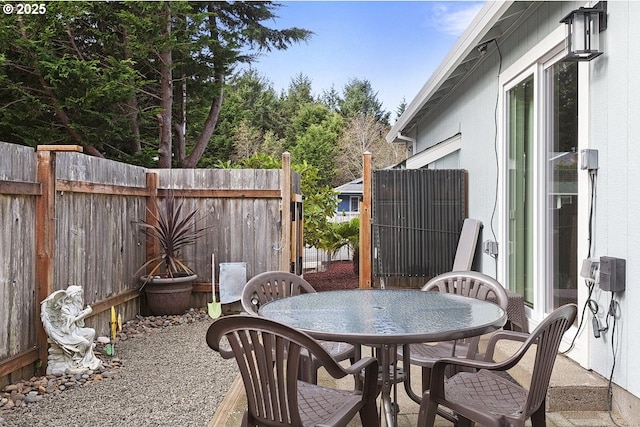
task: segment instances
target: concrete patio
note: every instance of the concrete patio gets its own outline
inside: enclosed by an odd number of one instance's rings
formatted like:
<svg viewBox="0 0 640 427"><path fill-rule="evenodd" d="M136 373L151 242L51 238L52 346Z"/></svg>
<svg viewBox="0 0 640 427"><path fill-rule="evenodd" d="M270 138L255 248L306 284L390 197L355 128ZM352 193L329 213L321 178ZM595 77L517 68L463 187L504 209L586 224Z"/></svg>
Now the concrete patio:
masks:
<svg viewBox="0 0 640 427"><path fill-rule="evenodd" d="M552 427L580 426L587 427L628 426L632 425L615 413L612 413L613 421L606 407L606 400L602 400L606 394L607 382L604 378L583 369L563 355L559 355L554 368L547 401L547 426ZM239 427L246 402L241 378L238 375L213 418L209 422L208 427ZM408 397L403 386L399 385L397 395L399 407L398 427L415 427L417 422L419 406ZM321 369L318 382L327 386L348 388L353 386L351 377L336 381ZM420 389L420 369L413 367L412 372L412 382L414 390ZM526 368L508 372L520 382L526 379ZM450 422L443 418L437 417L435 425L439 427L452 426ZM364 427L357 416L348 427ZM529 420L526 425L531 425Z"/></svg>

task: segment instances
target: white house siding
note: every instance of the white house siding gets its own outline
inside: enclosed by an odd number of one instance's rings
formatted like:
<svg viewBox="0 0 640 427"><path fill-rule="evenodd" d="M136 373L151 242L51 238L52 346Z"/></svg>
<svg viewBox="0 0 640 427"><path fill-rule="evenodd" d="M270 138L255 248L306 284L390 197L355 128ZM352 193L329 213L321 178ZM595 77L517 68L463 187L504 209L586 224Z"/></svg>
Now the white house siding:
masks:
<svg viewBox="0 0 640 427"><path fill-rule="evenodd" d="M636 283L640 273L640 58L633 50L640 40L640 27L633 24L632 19L640 14L640 2L609 1L608 6L609 15L608 28L602 34L605 54L593 61L590 68L591 90L591 118L590 137L591 147L598 150L599 162L595 224L595 252L597 256L607 255L626 259L627 288L620 298L620 317L615 337L618 354L614 374L614 381L635 395L640 397L640 372L637 359L640 352L640 340L637 335L640 324L640 287ZM611 349L611 332L607 332L604 340L591 338L591 363L594 370L606 376L610 373L613 361ZM595 296L600 306L607 309L611 293L603 292Z"/></svg>
<svg viewBox="0 0 640 427"><path fill-rule="evenodd" d="M590 70L590 121L589 134L590 148L598 149L600 167L598 171L595 215L594 256L612 256L627 259L627 291L616 298L620 301L619 318L615 337L612 337L612 324L602 338L595 339L588 325L580 336L579 347L584 354L575 356L582 364L609 378L613 364L612 339L618 352L613 381L636 396L640 396L640 370L632 368L637 365L636 355L640 353L640 341L637 337L640 324L640 286L635 285L635 278L640 277L640 57L634 49L640 39L640 26L633 26L631 19L640 15L640 2L610 1L608 5L608 27L601 35L601 45L606 54L583 66ZM416 153L461 132L461 150L442 159L429 167L459 167L469 170L469 215L482 221L484 225L483 240L491 239L491 220L495 199L496 173L494 116L498 86L498 54L490 48L488 57L463 84L456 88L440 106L406 135L417 138ZM507 40L501 40L502 72L513 64L560 26L559 20L572 10L584 5L584 2L544 2ZM492 258L483 254L481 270L495 276L497 269ZM603 311L609 307L610 293L597 290L594 296ZM585 233L581 232L578 243L580 250L587 245ZM501 214L499 208L493 225L497 228ZM585 291L580 289L580 304L584 304ZM584 218L589 213L582 208L578 214ZM581 197L584 201L589 195L582 191ZM501 246L501 257L506 256Z"/></svg>
<svg viewBox="0 0 640 427"><path fill-rule="evenodd" d="M461 150L444 158L429 167L442 168L465 168L469 174L469 215L482 221L484 225L482 238L486 240L491 235L490 220L495 198L496 166L493 144L495 131L494 116L497 86L497 61L486 61L480 68L485 72L466 82L448 98L443 109L430 117L428 123L419 125L418 146L420 150L426 148L425 141L430 146L459 132L461 133ZM495 267L492 257L481 256L482 270L495 276Z"/></svg>

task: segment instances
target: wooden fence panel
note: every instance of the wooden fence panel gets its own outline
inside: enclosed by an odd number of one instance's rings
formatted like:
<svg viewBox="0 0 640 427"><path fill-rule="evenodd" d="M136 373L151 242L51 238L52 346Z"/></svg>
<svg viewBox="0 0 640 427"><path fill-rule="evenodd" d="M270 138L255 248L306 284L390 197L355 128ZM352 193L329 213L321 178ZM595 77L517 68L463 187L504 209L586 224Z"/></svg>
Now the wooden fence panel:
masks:
<svg viewBox="0 0 640 427"><path fill-rule="evenodd" d="M204 190L213 189L230 191L226 197L185 197L185 206L198 208L199 227L207 227L206 235L194 245L185 250L185 257L203 282L211 282L211 253L215 254L215 264L226 262L247 262L247 278L261 272L278 269L281 253L279 249L280 235L279 220L280 198L272 195L280 189L280 170L207 169L190 170L159 170L159 189L174 189L176 196L180 196L180 189ZM259 190L264 192L264 197L243 197L243 190Z"/></svg>
<svg viewBox="0 0 640 427"><path fill-rule="evenodd" d="M161 198L172 188L178 197L185 197L186 208L198 207L198 227L208 227L207 235L185 251L186 257L203 284L192 301L199 307L211 300L211 293L203 293L217 276L211 274L211 253L216 255L216 263L243 261L247 263L247 277L269 270L278 270L282 265L282 257L288 257L289 249L280 247L283 239L280 221L283 196L282 170L250 170L168 169L152 170L89 156L73 151L77 147L42 147L43 157L36 154L32 148L0 143L0 386L29 368L37 359L47 357L38 312L41 295L75 284L83 287L85 303L93 306L94 314L86 320L88 326L96 329L97 335L109 335L110 306L116 306L124 321L139 313L139 298L136 272L146 259L146 241L135 221L145 220L147 199L156 192L146 186L149 173L158 174L157 194ZM36 205L48 213L55 228L55 241L47 243L41 255L36 254L37 226L45 224L43 219L36 220ZM52 169L55 173L55 188L52 207L43 196L45 185L36 181L40 175L44 182L53 182L48 173ZM292 181L300 183L297 175Z"/></svg>
<svg viewBox="0 0 640 427"><path fill-rule="evenodd" d="M35 198L33 194L17 194L20 190L13 190L9 194L0 192L0 361L18 357L36 346L35 327L40 320L36 318L35 283ZM8 187L12 187L11 183L35 183L36 157L33 148L0 143L0 180L6 183ZM29 361L36 356L31 355Z"/></svg>
<svg viewBox="0 0 640 427"><path fill-rule="evenodd" d="M108 298L137 290L138 283L134 273L145 260L144 237L138 232L134 222L145 218L145 197L130 194L128 188L145 190L147 169L78 153L57 152L56 165L56 260L54 264L54 286L56 290L75 284L83 287L85 294L85 304L93 305ZM96 329L97 335L108 335L110 316L109 310L96 314L87 320L87 325ZM138 301L131 300L117 309L125 320L138 314ZM71 189L63 190L62 183L70 182ZM82 182L81 189L76 186Z"/></svg>

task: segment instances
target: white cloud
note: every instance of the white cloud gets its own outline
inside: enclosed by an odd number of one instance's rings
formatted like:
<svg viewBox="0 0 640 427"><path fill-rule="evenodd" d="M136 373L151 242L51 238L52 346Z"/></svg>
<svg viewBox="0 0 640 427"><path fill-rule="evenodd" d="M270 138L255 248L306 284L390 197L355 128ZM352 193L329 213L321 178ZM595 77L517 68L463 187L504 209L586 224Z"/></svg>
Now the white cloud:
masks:
<svg viewBox="0 0 640 427"><path fill-rule="evenodd" d="M430 17L428 19L428 25L437 31L452 36L460 36L467 28L478 12L482 7L484 3L472 2L449 2L447 3L433 3Z"/></svg>

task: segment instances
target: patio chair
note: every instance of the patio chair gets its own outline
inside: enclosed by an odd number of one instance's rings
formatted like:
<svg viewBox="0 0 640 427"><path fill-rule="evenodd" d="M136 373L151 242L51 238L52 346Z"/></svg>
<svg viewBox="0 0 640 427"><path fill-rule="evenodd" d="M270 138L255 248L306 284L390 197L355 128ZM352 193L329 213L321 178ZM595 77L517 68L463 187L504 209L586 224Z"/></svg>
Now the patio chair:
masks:
<svg viewBox="0 0 640 427"><path fill-rule="evenodd" d="M376 383L379 365L375 358L366 357L347 367L343 367L334 360L315 339L303 332L266 318L242 314L216 319L209 328L206 337L208 345L226 359L235 357L243 380L248 406L243 415L242 426L285 426L294 427L317 426L346 426L359 411L362 426L380 426L376 404ZM333 378L338 379L364 371L363 387L350 390L339 390L321 386L298 380L300 368L300 355L303 350L313 355Z"/></svg>
<svg viewBox="0 0 640 427"><path fill-rule="evenodd" d="M398 357L403 361L404 371L408 375L405 386L407 393L415 402L420 403L422 393L428 389L431 369L436 360L443 357L449 357L476 358L480 336L470 338L436 343L413 344L398 348ZM460 295L483 300L490 299L506 311L508 304L508 296L501 284L494 279L482 273L470 271L457 271L444 273L433 278L422 287L422 291L435 291ZM419 395L411 389L410 372L409 368L411 364L422 366L422 389ZM406 348L410 349L408 354L404 354Z"/></svg>
<svg viewBox="0 0 640 427"><path fill-rule="evenodd" d="M257 315L260 306L270 301L299 294L316 292L312 285L296 274L282 271L267 271L259 274L250 279L244 287L241 302L243 308L248 314ZM326 341L318 341L325 350L335 358L338 362L349 359L352 364L359 358L359 348L349 343ZM310 362L306 359L305 363L309 369L303 370L303 378L312 383L317 383L317 371L321 362L312 358Z"/></svg>
<svg viewBox="0 0 640 427"><path fill-rule="evenodd" d="M513 427L525 425L525 421L530 418L533 427L546 426L545 401L550 378L563 333L574 323L578 307L574 304L567 304L553 311L530 335L522 332L506 331L497 332L490 339L484 361L453 358L442 359L433 364L429 390L423 396L418 419L418 427L433 427L439 404L457 413L458 425L462 427L472 426L474 422L489 427L508 426ZM530 383L527 387L523 387L505 377L504 372L518 364L530 347L536 344L534 364ZM502 339L510 339L524 342L514 355L499 363L492 362L496 343ZM447 379L446 372L451 365L461 369L458 373Z"/></svg>

